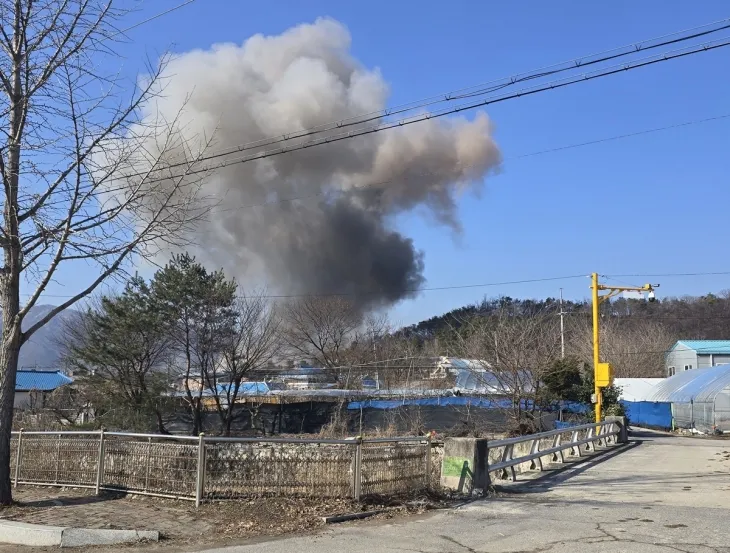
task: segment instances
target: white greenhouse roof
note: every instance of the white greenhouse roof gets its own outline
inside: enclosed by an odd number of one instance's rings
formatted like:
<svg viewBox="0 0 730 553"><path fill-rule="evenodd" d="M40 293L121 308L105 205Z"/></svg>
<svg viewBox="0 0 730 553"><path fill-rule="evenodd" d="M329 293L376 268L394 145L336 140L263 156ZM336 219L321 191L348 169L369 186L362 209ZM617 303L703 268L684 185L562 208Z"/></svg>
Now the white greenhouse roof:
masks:
<svg viewBox="0 0 730 553"><path fill-rule="evenodd" d="M673 376L664 380L653 389L652 393L648 396L647 401L661 402L684 403L694 402L699 403L712 403L717 395L724 389L730 386L730 365L722 365L709 368L695 369L680 372Z"/></svg>

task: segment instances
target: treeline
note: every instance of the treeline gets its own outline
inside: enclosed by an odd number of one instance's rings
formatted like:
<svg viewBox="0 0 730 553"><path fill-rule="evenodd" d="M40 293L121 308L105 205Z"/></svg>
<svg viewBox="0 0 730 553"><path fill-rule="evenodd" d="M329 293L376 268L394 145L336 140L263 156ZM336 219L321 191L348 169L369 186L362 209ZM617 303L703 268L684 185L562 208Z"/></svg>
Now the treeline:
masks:
<svg viewBox="0 0 730 553"><path fill-rule="evenodd" d="M437 364L442 356L476 360L470 385L479 393L497 395L514 432L534 428L541 412L560 400L590 401L592 345L590 304L564 301L564 326L561 332L558 300L520 300L507 297L489 299L406 328L394 329L385 317L365 314L346 296L271 298L264 290L246 291L220 271L210 271L186 254L176 256L149 280L133 277L119 294L100 298L69 323L65 333L64 363L77 377L75 387L59 391L48 404L69 422L76 422L80 413L91 410L96 427L167 432L166 421L171 413L186 411L193 433L201 432L203 411L213 411L218 414L220 434L227 435L242 409L256 410L256 403L240 401L246 382L258 380L304 361L325 370L331 384L343 389L361 389L366 376L381 389L454 387L453 374L438 373ZM613 363L616 377L648 377L664 375L664 353L678 338L726 338L725 323L730 320L730 298L724 295L662 300L650 303L622 299L601 305L602 359Z"/></svg>
<svg viewBox="0 0 730 553"><path fill-rule="evenodd" d="M209 271L187 254L176 256L149 281L139 277L131 278L119 294L101 297L68 323L63 336L64 364L76 377L75 387L60 389L47 405L68 423L75 423L90 410L95 426L128 430L155 430L166 434L167 417L183 408L191 421L193 435L202 431L203 411L213 410L218 414L220 434L229 435L233 421L242 414L240 400L246 382L302 362L324 368L335 385L341 388L359 388L367 366L384 353L391 331L385 318L365 317L357 305L342 297L302 297L280 300L271 297L263 290L247 292L221 271ZM260 407L246 402L246 410ZM396 373L383 380L392 380Z"/></svg>
<svg viewBox="0 0 730 553"><path fill-rule="evenodd" d="M676 341L684 339L730 339L730 293L724 292L719 295L710 294L699 297L668 298L651 302L620 298L601 305L602 352L607 361L614 363L618 377L664 377L664 354ZM504 297L485 299L479 302L401 329L399 335L425 345L434 341L447 346L466 322L479 318L489 318L503 312L515 317L527 317L544 312L559 317L560 308L558 299L525 300ZM591 344L590 327L592 319L590 302L563 301L566 352L589 360Z"/></svg>

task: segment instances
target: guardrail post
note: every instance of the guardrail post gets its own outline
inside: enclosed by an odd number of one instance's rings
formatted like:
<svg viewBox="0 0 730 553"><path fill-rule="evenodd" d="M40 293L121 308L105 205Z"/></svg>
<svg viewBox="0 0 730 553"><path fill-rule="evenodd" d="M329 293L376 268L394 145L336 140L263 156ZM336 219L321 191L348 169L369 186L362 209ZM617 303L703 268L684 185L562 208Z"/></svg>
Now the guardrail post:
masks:
<svg viewBox="0 0 730 553"><path fill-rule="evenodd" d="M206 462L205 457L205 437L204 433L199 433L198 446L197 470L196 481L195 504L197 509L200 505L204 494L205 478L205 466Z"/></svg>
<svg viewBox="0 0 730 553"><path fill-rule="evenodd" d="M98 453L97 464L97 470L95 486L95 493L97 496L100 495L103 477L104 467L105 441L105 432L103 428L100 430L99 439Z"/></svg>
<svg viewBox="0 0 730 553"><path fill-rule="evenodd" d="M362 437L357 436L353 472L353 496L356 501L359 501L361 497L362 485Z"/></svg>
<svg viewBox="0 0 730 553"><path fill-rule="evenodd" d="M581 449L580 445L573 445L571 449L571 454L580 457L582 456ZM579 441L579 431L574 430L571 434L571 442L574 444Z"/></svg>
<svg viewBox="0 0 730 553"><path fill-rule="evenodd" d="M595 429L596 428L592 427L588 429L586 439L590 439L594 437L595 431ZM595 446L593 442L594 441L588 441L586 444L586 450L589 451L595 451Z"/></svg>
<svg viewBox="0 0 730 553"><path fill-rule="evenodd" d="M501 459L501 462L509 461L513 459L513 444L509 444L504 448ZM510 466L509 469L510 469L512 481L516 481L516 472L514 466ZM507 478L507 470L505 467L502 471L502 478Z"/></svg>
<svg viewBox="0 0 730 553"><path fill-rule="evenodd" d="M426 452L425 466L426 474L426 480L425 478L426 489L431 489L432 455L432 437L430 433L427 435Z"/></svg>
<svg viewBox="0 0 730 553"><path fill-rule="evenodd" d="M18 440L16 452L16 460L14 472L14 481L13 486L16 487L18 486L20 470L20 466L22 461L22 447L23 429L21 428L18 434Z"/></svg>
<svg viewBox="0 0 730 553"><path fill-rule="evenodd" d="M537 454L539 451L539 444L540 440L539 439L533 439L531 443L530 451L530 455ZM532 459L530 469L532 470L538 467L540 471L543 471L543 466L542 461L540 457L536 459Z"/></svg>
<svg viewBox="0 0 730 553"><path fill-rule="evenodd" d="M563 451L561 448L558 452L553 453L552 460L553 462L564 463L565 461ZM560 447L562 438L561 439L562 434L556 434L553 440L552 448L556 448Z"/></svg>

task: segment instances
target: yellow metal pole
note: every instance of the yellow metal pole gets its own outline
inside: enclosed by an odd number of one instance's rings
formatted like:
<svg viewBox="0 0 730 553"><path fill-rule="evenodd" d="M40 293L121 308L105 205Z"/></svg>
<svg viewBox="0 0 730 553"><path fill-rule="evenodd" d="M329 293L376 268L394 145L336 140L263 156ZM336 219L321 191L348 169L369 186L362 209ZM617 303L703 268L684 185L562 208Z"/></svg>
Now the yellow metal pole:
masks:
<svg viewBox="0 0 730 553"><path fill-rule="evenodd" d="M601 417L602 406L601 389L597 386L598 378L597 370L600 361L599 354L599 304L598 273L592 273L592 303L593 325L593 351L594 373L594 391L596 399L595 408L595 418L596 422L601 422Z"/></svg>

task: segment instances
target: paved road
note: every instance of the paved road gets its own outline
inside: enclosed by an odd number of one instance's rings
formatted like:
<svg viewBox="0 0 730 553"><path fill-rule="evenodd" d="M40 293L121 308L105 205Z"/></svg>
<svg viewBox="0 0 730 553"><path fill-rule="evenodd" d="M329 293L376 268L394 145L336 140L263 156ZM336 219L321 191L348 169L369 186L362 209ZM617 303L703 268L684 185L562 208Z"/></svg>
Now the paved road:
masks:
<svg viewBox="0 0 730 553"><path fill-rule="evenodd" d="M281 540L209 551L219 553L350 553L395 552L436 553L535 553L662 552L713 553L730 552L730 442L647 434L633 436L631 445L620 453L614 451L562 470L548 471L539 479L508 485L506 497L475 502L455 510L413 520L387 524L363 524L344 526L317 536Z"/></svg>
<svg viewBox="0 0 730 553"><path fill-rule="evenodd" d="M361 523L339 526L318 535L275 540L217 549L195 548L177 548L173 550L218 553L401 553L612 553L641 552L730 553L730 441L723 441L642 434L633 437L632 442L621 451L611 450L580 464L571 464L561 470L548 470L538 478L506 485L504 497L473 502L454 510L388 523ZM168 550L161 544L151 548L160 552ZM124 548L125 553L151 550Z"/></svg>

